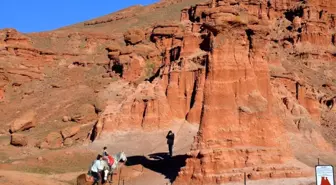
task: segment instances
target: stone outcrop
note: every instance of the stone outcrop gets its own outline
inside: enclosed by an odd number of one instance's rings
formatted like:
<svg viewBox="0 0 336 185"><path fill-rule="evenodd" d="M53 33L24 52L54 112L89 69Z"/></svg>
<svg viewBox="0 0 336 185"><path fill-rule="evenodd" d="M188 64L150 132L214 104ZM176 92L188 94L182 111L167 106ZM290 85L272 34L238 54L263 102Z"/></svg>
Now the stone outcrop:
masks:
<svg viewBox="0 0 336 185"><path fill-rule="evenodd" d="M148 54L140 54L139 50L127 49L120 47L109 49L110 64L108 69L118 73L121 78L133 82L144 79L154 84L160 83L160 91L165 94L161 99L167 102L170 108L169 113L172 119L185 119L193 123L210 122L203 117L210 114L211 119L223 118L219 113L229 112L231 119L239 119L243 117L260 117L259 113L263 115L262 121L272 118L278 108L269 108L276 102L282 102L287 98L291 103L287 107L288 115L294 126L300 119L302 124L303 117L308 118L309 125L315 122L319 123L322 116L321 97L320 89L313 86L311 79L301 79L297 77L300 73L292 69L303 69L293 65L297 59L302 60L302 52L306 55L318 55L304 48L302 43L317 44L314 40L310 41L303 40L311 30L303 31L311 21L311 27L323 27L324 31L318 30L325 44L329 49L318 58L330 61L335 57L330 55L332 51L329 46L333 43L324 38L333 38L334 21L332 13L327 15L324 23L318 23L312 18L305 17L314 8L314 15L317 11L315 7L320 5L309 3L305 5L293 2L283 3L282 1L272 2L263 1L259 2L246 2L240 3L221 1L213 1L209 3L198 4L190 8L183 9L181 15L181 23L171 24L158 24L154 26L150 36L150 41L154 43L158 51L151 59ZM143 120L146 116L146 106L136 106L128 100L122 104L123 110L131 110L131 115L143 115L131 120ZM112 123L117 121L106 121L103 115L99 122L98 128L102 129L102 125L121 128ZM276 121L280 131L287 122L286 116L277 116ZM154 62L152 75L144 75L148 60ZM229 83L229 86L213 86L209 78L213 78L216 83ZM276 92L279 85L287 90L287 95ZM229 92L222 92L210 91L207 96L205 91L218 88ZM204 101L212 98L216 99L216 103L209 105ZM216 107L217 113L208 113L210 107ZM320 133L312 137L319 137L322 142L326 142ZM334 11L334 6L331 2L329 12ZM323 148L330 151L331 147L325 144ZM222 110L219 106L223 104L228 108ZM332 91L321 93L328 96ZM125 115L125 112L120 112L115 115ZM254 144L261 144L261 141L256 140ZM245 130L246 134L255 132ZM301 126L300 132L306 132ZM233 30L236 34L230 34ZM307 72L304 76L310 76ZM222 68L213 69L217 66ZM110 105L116 107L115 103ZM281 148L284 146L275 146Z"/></svg>
<svg viewBox="0 0 336 185"><path fill-rule="evenodd" d="M21 146L19 147L26 146L28 145L28 140L27 136L20 134L15 134L17 133L11 135L11 139L10 144L16 146Z"/></svg>
<svg viewBox="0 0 336 185"><path fill-rule="evenodd" d="M60 147L66 141L58 133L67 125L80 123L82 127L78 133L70 137L74 144L81 142L86 139L90 131L107 105L111 108L110 102L103 102L93 107L95 93L101 92L109 82L123 79L130 82L129 86L133 86L131 97L119 102L119 97L127 95L119 95L115 97L118 101L115 105L123 108L119 111L121 119L120 129L127 128L132 119L137 119L135 128L150 130L166 127L173 117L165 95L166 87L161 88L160 82L156 82L155 86L143 87L152 83L162 64L164 48L160 43L151 42L152 26L155 25L155 37L160 41L160 35L168 28L168 34L175 30L179 30L179 39L174 40L181 43L181 38L183 29L180 24L171 24L172 28L169 33L169 24L166 29L164 23L178 20L179 8L202 0L171 0L144 7L135 7L109 15L97 21L88 22L52 31L26 34L13 29L0 29L0 107L1 121L0 130L10 130L11 122L27 110L33 107L37 114L35 123L40 123L33 129L24 133L31 140L30 145L35 145L37 141L44 141L38 144L46 148ZM128 119L128 106L135 106L137 110L130 110L140 118ZM151 99L147 99L147 94L140 89L152 90ZM96 30L95 24L104 27L114 27L109 29ZM174 56L178 58L179 49L175 47ZM89 105L84 107L82 113L79 105ZM117 115L111 116L111 120L118 119ZM54 133L47 139L46 133ZM121 23L125 19L130 20L125 24ZM140 14L135 11L139 9L143 10ZM29 129L24 127L16 132ZM114 129L114 125L105 127ZM108 73L103 74L104 67ZM146 81L144 85L137 86ZM190 118L195 116L190 114ZM63 121L62 116L66 116ZM84 86L88 88L80 88Z"/></svg>
<svg viewBox="0 0 336 185"><path fill-rule="evenodd" d="M29 111L23 114L12 123L11 126L10 131L13 133L19 131L21 131L29 129L36 126L37 125L36 118L36 112L34 111Z"/></svg>
<svg viewBox="0 0 336 185"><path fill-rule="evenodd" d="M74 143L72 138L67 138L65 139L63 144L65 145L63 146L70 146L74 144L72 143Z"/></svg>
<svg viewBox="0 0 336 185"><path fill-rule="evenodd" d="M60 133L56 132L53 132L49 133L45 139L45 141L41 143L41 148L59 148L63 146L63 142L62 135Z"/></svg>
<svg viewBox="0 0 336 185"><path fill-rule="evenodd" d="M128 95L121 103L116 102L114 103L110 102L107 106L104 111L101 115L99 120L96 126L96 132L100 134L102 131L109 132L119 130L132 130L143 129L148 131L152 131L158 129L166 128L171 120L171 110L168 103L163 90L161 86L157 83L142 82L144 83L138 85L136 89L129 87L123 91Z"/></svg>
<svg viewBox="0 0 336 185"><path fill-rule="evenodd" d="M126 80L131 82L138 83L153 76L155 72L159 67L161 63L160 53L156 51L154 44L147 45L143 44L138 44L134 46L124 46L114 45L105 49L108 51L108 56L110 60L109 65L105 67L108 69L106 76L116 78L122 78ZM128 43L128 41L125 42Z"/></svg>
<svg viewBox="0 0 336 185"><path fill-rule="evenodd" d="M80 130L80 126L78 125L76 126L68 127L62 130L61 129L61 134L64 140L73 136L77 134Z"/></svg>
<svg viewBox="0 0 336 185"><path fill-rule="evenodd" d="M170 127L173 120L182 119L200 126L185 166L179 173L175 184L220 184L232 181L242 181L244 172L250 180L269 178L300 177L310 175L305 166L294 160L287 133L294 133L294 137L302 137L306 143L322 152L332 151L336 145L335 134L336 107L335 64L336 54L335 17L336 5L334 0L301 1L263 0L259 1L213 0L182 9L180 22L163 21L161 11L170 5L177 9L203 0L166 0L147 7L136 6L102 18L52 32L29 34L22 34L12 29L0 30L0 103L4 102L4 111L16 99L33 106L36 101L44 121L61 121L60 116L65 115L61 124L68 124L72 121L79 125L55 131L49 128L47 135L40 144L40 148L58 148L71 145L89 139L93 140L98 136L116 131L132 131L136 130L153 131ZM73 91L53 102L37 101L45 95L53 99L56 94L72 86L78 88L83 84L90 86L92 93L77 103L72 101L78 98ZM18 119L11 132L26 130L33 126L31 119ZM78 104L72 111L56 111L73 105ZM24 99L39 91L43 92L30 99ZM152 27L140 21L144 18L149 21ZM88 33L97 31L94 26L99 24L98 31L107 33ZM85 100L96 95L96 100ZM37 88L23 87L35 84ZM6 113L18 111L16 107ZM142 9L140 14L133 12ZM133 25L140 26L134 30Z"/></svg>
<svg viewBox="0 0 336 185"><path fill-rule="evenodd" d="M124 39L127 45L135 45L139 43L143 40L145 39L145 34L142 30L136 29L135 30L131 30L127 31L124 35Z"/></svg>
<svg viewBox="0 0 336 185"><path fill-rule="evenodd" d="M81 106L80 106L77 111L76 110L74 114L71 118L72 120L77 122L86 123L97 119L97 115L95 111L95 107L93 105L89 104L85 104Z"/></svg>
<svg viewBox="0 0 336 185"><path fill-rule="evenodd" d="M303 55L298 50L304 49L305 55L311 55L312 51L302 47L302 43L319 44L318 40L322 40L324 45L329 48L333 43L324 38L332 38L333 18L324 27L324 34L315 34L319 39L310 39L309 31L302 32L313 18L304 16L318 5L312 4L304 5L293 2L286 4L280 1L276 3L264 1L256 3L248 2L238 3L222 1L213 1L208 3L198 4L194 7L183 9L181 16L181 24L157 25L153 28L150 39L162 54L161 66L148 81L153 85L160 85L159 90L165 94L160 99L165 99L170 108L169 115L173 118L184 119L194 123L200 123L200 129L186 166L180 173L175 184L184 184L188 183L199 184L217 184L233 181L243 180L243 172L247 173L249 179L296 177L310 175L305 166L298 163L289 164L293 157L288 146L285 129L288 119L292 120L293 125L300 125L297 130L310 140L318 141L313 144L327 152L333 149L317 131L304 128L302 123L309 124L319 123L323 112L320 97L328 95L333 91L316 92L315 82L295 76L300 73L289 68L295 64L294 60ZM124 102L121 106L125 112L117 111L117 115L134 115L133 119L121 122L141 123L148 115L144 113L148 107L135 103L132 97L132 104ZM113 127L125 130L127 126L119 127L115 118L108 112L98 123L98 130ZM331 50L326 48L326 53L320 55L327 61L332 61L335 57L328 54ZM282 101L286 108L272 106ZM330 3L330 12L334 11L334 5ZM286 56L285 60L280 61L282 56ZM126 81L130 79L121 75ZM297 70L303 67L292 67ZM329 100L328 106L333 107ZM284 88L280 93L279 87Z"/></svg>
<svg viewBox="0 0 336 185"><path fill-rule="evenodd" d="M26 46L31 44L31 39L28 37L18 32L17 30L13 29L3 29L0 33L0 44L17 45Z"/></svg>
<svg viewBox="0 0 336 185"><path fill-rule="evenodd" d="M213 1L206 4L201 4L182 12L182 21L191 21L194 28L198 25L197 33L208 33L208 38L202 42L207 44L205 48L209 55L209 59L206 66L206 75L204 87L204 97L201 114L200 130L190 154L186 167L182 169L175 184L219 184L231 181L243 180L243 172L247 172L247 178L252 179L288 177L295 177L309 175L308 171L298 166L285 164L292 158L286 144L284 130L284 116L277 115L279 108L271 106L276 103L279 97L273 95L273 83L269 77L269 66L274 59L268 56L287 48L298 46L300 42L309 42L313 44L322 44L329 47L331 42L324 38L330 38L333 27L325 27L324 34L316 34L319 39L315 40L300 29L304 22L308 23L311 19L305 20L305 12L317 5L307 3L307 7L291 2L289 8L280 3L262 2L258 5L246 2L237 5L223 1ZM294 120L298 117L310 118L318 123L321 116L321 105L318 101L316 89L309 80L305 88L297 78L291 80L281 80L287 89L294 93L294 103L284 97L283 102L291 112ZM285 16L287 24L282 33L276 33L267 25L269 21L273 21L282 14ZM310 131L312 140L319 140L316 146L327 151L332 150L321 135ZM277 49L273 40L284 43L281 49ZM331 2L330 11L335 13L335 5ZM279 23L274 30L279 32L282 30ZM269 166L278 166L273 168L263 167L267 164ZM287 61L293 60L289 54ZM278 138L284 137L280 144ZM249 9L246 13L243 8Z"/></svg>

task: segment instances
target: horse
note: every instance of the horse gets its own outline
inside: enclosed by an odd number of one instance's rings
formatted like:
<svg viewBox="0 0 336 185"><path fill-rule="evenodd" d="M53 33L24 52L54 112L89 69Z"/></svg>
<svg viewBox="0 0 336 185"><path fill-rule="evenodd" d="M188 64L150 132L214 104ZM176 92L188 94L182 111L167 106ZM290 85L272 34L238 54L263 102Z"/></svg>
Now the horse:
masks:
<svg viewBox="0 0 336 185"><path fill-rule="evenodd" d="M120 161L127 162L127 158L124 152L120 152L112 156L114 160L114 164L113 162L112 166L109 165L107 160L102 160L101 167L102 170L103 168L104 181L108 181L107 180L109 176L110 178L109 182L112 182L112 178L114 170L118 168L119 164Z"/></svg>
<svg viewBox="0 0 336 185"><path fill-rule="evenodd" d="M103 173L103 178L101 179L104 184L106 182L108 177L110 177L110 182L112 181L113 171L118 168L120 160L121 161L126 162L127 160L127 158L124 152L120 152L111 156L114 158L114 162L111 167L106 160L101 160L101 165L100 169L102 169ZM93 179L92 177L87 175L88 174L82 174L77 177L77 185L92 185L93 181Z"/></svg>

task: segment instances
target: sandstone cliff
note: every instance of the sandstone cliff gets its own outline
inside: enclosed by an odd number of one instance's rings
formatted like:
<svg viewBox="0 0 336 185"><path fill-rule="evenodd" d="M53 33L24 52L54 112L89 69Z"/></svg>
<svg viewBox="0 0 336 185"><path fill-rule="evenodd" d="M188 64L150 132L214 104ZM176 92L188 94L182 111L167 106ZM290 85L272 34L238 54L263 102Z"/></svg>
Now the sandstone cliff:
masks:
<svg viewBox="0 0 336 185"><path fill-rule="evenodd" d="M318 1L309 0L301 1L264 0L260 1L228 0L214 0L207 2L200 0L171 0L158 3L147 7L137 6L94 20L50 32L23 34L13 29L0 30L0 91L1 133L9 137L8 130L18 117L32 109L36 112L36 127L18 132L19 139L28 138L24 145L46 148L58 148L84 142L115 131L123 131L168 129L175 120L186 120L191 123L198 124L200 128L188 157L186 167L181 169L175 184L218 184L226 182L243 180L243 172L250 179L297 177L311 175L306 166L295 160L294 154L308 147L304 152L315 150L326 152L333 151L335 146L336 116L335 112L336 90L335 62L336 58L336 2L332 0Z"/></svg>
<svg viewBox="0 0 336 185"><path fill-rule="evenodd" d="M325 140L322 125L330 121L334 102L334 77L328 70L335 60L334 34L335 30L335 5L331 2L328 10L318 4L307 2L298 3L294 2L286 3L280 1L244 2L212 1L181 10L181 23L155 26L149 36L161 54L161 62L154 59L156 73L146 79L155 86L160 85L159 90L163 96L149 99L154 102L167 102L169 106L165 108L157 107L149 117L156 120L167 115L200 124L200 129L186 166L180 173L177 184L213 184L239 180L243 180L243 172L247 172L248 179L292 177L305 176L310 174L305 165L295 162L289 146L289 137L286 133L286 129L303 137L320 150L327 152L333 150L332 145ZM122 120L123 123L147 119L147 104L141 102L139 107L132 97L134 104L125 106L135 108L131 115L140 115L133 119ZM123 74L133 73L134 68L127 68L119 58ZM118 128L116 120L108 118L113 121L101 121L99 125L114 125ZM129 115L130 110L124 109L120 115ZM170 119L162 119L158 123L166 123ZM127 76L121 78L133 81ZM324 51L315 53L318 49ZM141 101L146 102L148 97Z"/></svg>

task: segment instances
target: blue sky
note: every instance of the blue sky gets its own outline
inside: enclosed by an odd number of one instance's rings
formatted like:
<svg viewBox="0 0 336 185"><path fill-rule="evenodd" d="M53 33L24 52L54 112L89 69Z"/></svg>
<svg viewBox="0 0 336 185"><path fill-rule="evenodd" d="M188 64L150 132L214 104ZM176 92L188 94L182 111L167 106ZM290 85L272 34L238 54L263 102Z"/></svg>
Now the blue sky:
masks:
<svg viewBox="0 0 336 185"><path fill-rule="evenodd" d="M1 8L0 13L0 29L7 28L14 28L22 32L34 32L50 30L69 25L87 20L111 13L130 6L139 4L146 5L159 1L157 0L1 0L0 4Z"/></svg>

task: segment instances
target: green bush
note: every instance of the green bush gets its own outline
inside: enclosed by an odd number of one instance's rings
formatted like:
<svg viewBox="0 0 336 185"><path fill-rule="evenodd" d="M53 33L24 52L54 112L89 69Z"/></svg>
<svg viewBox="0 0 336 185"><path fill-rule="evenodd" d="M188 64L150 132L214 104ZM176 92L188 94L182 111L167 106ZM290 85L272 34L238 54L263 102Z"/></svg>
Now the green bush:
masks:
<svg viewBox="0 0 336 185"><path fill-rule="evenodd" d="M146 61L145 72L145 74L147 78L153 76L154 75L154 71L155 65L154 63L150 61Z"/></svg>

